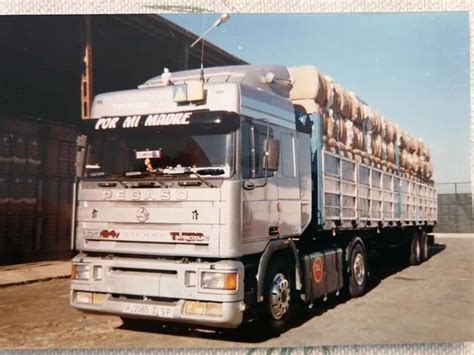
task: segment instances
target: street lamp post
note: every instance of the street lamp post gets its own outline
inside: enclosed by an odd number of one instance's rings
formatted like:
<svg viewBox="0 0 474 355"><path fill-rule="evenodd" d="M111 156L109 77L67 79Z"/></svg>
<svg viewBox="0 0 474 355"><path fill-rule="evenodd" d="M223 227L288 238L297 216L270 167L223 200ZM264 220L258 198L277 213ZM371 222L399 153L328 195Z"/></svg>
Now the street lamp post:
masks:
<svg viewBox="0 0 474 355"><path fill-rule="evenodd" d="M228 14L222 14L210 27L193 42L190 46L190 48L192 48L200 41L202 41L201 54L201 62L200 79L202 83L203 85L204 83L204 72L203 68L204 46L204 38L206 34L207 34L213 29L220 26L222 24L226 22L230 17Z"/></svg>
<svg viewBox="0 0 474 355"><path fill-rule="evenodd" d="M230 17L228 14L222 14L219 18L219 19L214 22L206 31L193 42L190 46L190 48L194 47L199 41L204 39L205 35L210 32L213 28L219 27L219 26L227 21Z"/></svg>

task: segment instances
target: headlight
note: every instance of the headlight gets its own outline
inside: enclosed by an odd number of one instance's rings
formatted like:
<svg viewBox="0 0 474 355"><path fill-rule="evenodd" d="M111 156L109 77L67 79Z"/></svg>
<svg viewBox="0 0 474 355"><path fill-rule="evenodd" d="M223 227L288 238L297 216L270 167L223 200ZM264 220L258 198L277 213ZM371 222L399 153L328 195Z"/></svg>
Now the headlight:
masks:
<svg viewBox="0 0 474 355"><path fill-rule="evenodd" d="M237 288L237 273L235 272L228 273L216 272L201 272L201 287L204 288L211 289L234 290Z"/></svg>
<svg viewBox="0 0 474 355"><path fill-rule="evenodd" d="M73 264L72 266L71 277L72 279L81 280L89 280L90 278L90 265L82 264Z"/></svg>

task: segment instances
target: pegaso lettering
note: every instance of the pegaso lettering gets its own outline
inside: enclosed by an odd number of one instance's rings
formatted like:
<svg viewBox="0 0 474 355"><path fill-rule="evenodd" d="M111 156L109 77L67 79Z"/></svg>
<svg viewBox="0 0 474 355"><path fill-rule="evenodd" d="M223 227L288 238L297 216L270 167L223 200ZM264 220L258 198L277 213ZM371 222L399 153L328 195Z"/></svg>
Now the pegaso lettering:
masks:
<svg viewBox="0 0 474 355"><path fill-rule="evenodd" d="M103 200L121 200L125 201L129 200L140 201L172 200L173 198L171 190L166 189L160 190L150 190L146 191L132 190L133 191L118 190L114 191L108 190L103 191ZM176 200L186 200L188 197L187 191L183 190L179 190L174 192L174 196Z"/></svg>

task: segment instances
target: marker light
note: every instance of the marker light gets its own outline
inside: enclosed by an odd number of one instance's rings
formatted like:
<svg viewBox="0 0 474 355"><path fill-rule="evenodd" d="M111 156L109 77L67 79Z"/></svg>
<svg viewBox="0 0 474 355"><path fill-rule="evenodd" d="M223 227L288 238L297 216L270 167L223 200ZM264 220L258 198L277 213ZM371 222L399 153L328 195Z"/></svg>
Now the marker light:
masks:
<svg viewBox="0 0 474 355"><path fill-rule="evenodd" d="M71 279L82 280L89 280L90 278L90 265L86 264L73 264L71 268Z"/></svg>

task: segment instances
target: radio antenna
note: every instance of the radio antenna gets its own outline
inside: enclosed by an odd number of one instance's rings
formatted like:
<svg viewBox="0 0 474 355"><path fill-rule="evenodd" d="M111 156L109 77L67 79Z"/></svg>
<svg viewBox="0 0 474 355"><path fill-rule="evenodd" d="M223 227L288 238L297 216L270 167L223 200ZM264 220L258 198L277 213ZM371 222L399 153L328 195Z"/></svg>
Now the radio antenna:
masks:
<svg viewBox="0 0 474 355"><path fill-rule="evenodd" d="M203 85L204 83L204 69L203 65L204 55L204 38L206 34L207 34L213 29L220 26L222 24L226 22L230 17L228 14L222 14L208 29L193 42L190 46L190 48L193 48L200 40L202 43L201 50L201 54L200 79L202 83Z"/></svg>

